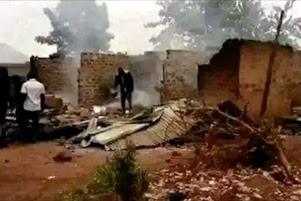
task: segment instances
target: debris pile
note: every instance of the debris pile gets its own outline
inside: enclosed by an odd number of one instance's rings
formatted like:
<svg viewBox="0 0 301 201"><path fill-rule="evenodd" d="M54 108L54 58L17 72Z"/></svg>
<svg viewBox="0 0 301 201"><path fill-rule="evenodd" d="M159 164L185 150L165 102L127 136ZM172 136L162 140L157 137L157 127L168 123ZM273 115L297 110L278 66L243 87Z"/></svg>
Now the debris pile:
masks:
<svg viewBox="0 0 301 201"><path fill-rule="evenodd" d="M219 147L227 152L235 154L237 156L234 161L238 163L245 162L249 165L250 164L257 167L264 167L273 164L280 164L284 169L283 173L287 176L291 176L291 166L286 157L282 149L282 141L281 137L282 131L281 127L275 127L273 123L268 121L256 124L244 114L245 112L237 110L237 107L233 104L228 102L226 103L220 104L218 108L208 107L201 107L195 110L193 114L196 122L195 127L191 132L193 137L199 137L206 142L212 147Z"/></svg>
<svg viewBox="0 0 301 201"><path fill-rule="evenodd" d="M77 109L71 108L67 109L65 106L64 108L47 110L44 112L44 116L42 118L40 122L45 125L48 125L54 128L58 128L70 125L81 125L79 124L84 123L87 125L88 120L92 117L91 112L90 110L82 108Z"/></svg>
<svg viewBox="0 0 301 201"><path fill-rule="evenodd" d="M276 180L272 177L273 171L267 171L260 169L256 169L248 167L238 166L228 169L208 168L206 164L199 163L197 169L193 171L190 166L178 166L172 169L164 169L154 172L152 177L153 181L150 186L150 192L146 195L151 201L160 200L173 200L169 198L175 195L182 195L183 199L178 199L178 200L201 201L231 201L235 200L240 201L252 201L267 200L282 201L286 200L295 201L299 201L301 197L301 185L297 184L293 184L288 186ZM301 173L300 171L296 173L296 177L301 178ZM273 166L274 171L277 171L278 166Z"/></svg>
<svg viewBox="0 0 301 201"><path fill-rule="evenodd" d="M87 129L72 140L80 142L82 147L87 147L93 143L103 145L108 150L116 150L125 149L130 145L136 147L152 147L173 139L178 138L186 134L188 130L192 127L193 123L192 119L184 119L189 123L186 126L181 123L181 120L173 108L166 106L160 106L155 108L150 112L143 112L131 118L126 119L98 118L92 118Z"/></svg>
<svg viewBox="0 0 301 201"><path fill-rule="evenodd" d="M282 131L280 127L275 127L272 122L265 122L257 124L247 117L244 111L239 110L237 106L230 102L221 103L218 108L203 106L191 109L185 113L194 119L194 125L189 131L185 137L191 142L195 148L195 159L190 165L173 167L169 169L165 169L155 172L153 175L154 180L151 185L151 192L146 196L152 200L164 200L215 201L231 201L235 200L247 201L270 200L281 201L285 200L296 201L301 200L301 170L296 167L292 167L288 161L282 149L281 140Z"/></svg>

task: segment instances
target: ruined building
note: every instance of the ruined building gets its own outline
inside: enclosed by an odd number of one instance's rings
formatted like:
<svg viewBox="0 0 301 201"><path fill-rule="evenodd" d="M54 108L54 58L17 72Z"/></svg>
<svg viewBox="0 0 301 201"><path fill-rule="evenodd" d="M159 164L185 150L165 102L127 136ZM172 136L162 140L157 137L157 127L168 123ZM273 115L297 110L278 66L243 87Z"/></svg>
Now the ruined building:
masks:
<svg viewBox="0 0 301 201"><path fill-rule="evenodd" d="M253 117L259 116L261 102L262 102L264 86L272 48L272 44L263 42L253 41L227 40L218 54L213 56L209 64L204 64L199 53L181 50L169 50L165 52L147 52L143 55L132 56L121 54L82 53L77 62L57 58L40 58L41 66L39 70L40 77L46 86L46 90L51 94L65 95L64 91L73 94L73 102L86 107L98 104L107 104L110 100L110 89L114 83L114 76L119 66L130 69L134 75L135 81L136 100L138 104L151 105L160 103L164 100L189 96L203 100L207 105L216 104L224 100L239 101L247 105L248 113ZM295 52L289 47L278 46L272 76L271 90L268 100L267 116L280 116L289 115L293 106L301 105L301 78L301 52ZM169 97L162 97L162 93L158 89L162 88L163 83ZM76 70L71 70L77 63Z"/></svg>

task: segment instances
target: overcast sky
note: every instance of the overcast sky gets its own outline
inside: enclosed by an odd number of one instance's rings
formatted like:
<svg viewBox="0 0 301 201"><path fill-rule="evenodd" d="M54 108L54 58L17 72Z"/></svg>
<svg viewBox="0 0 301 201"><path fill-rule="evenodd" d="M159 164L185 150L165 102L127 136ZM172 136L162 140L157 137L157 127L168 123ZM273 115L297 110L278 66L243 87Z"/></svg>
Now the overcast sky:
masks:
<svg viewBox="0 0 301 201"><path fill-rule="evenodd" d="M34 40L35 36L40 35L47 35L51 28L48 18L44 15L43 10L44 7L54 8L58 1L54 0L48 0L44 1L40 0L23 1L21 0L16 1L12 0L8 1L0 0L0 43L6 43L21 52L29 56L31 55L46 56L55 51L55 47L37 44ZM158 19L158 14L159 8L156 4L155 0L137 0L133 1L121 0L117 1L109 0L107 2L110 24L110 32L114 33L115 38L111 43L111 51L117 52L115 51L127 52L131 54L135 54L142 53L147 50L151 50L152 46L148 39L159 30L147 29L143 26L148 22ZM265 0L264 4L267 8L285 2L280 0ZM293 12L296 16L301 13L301 1L297 1Z"/></svg>

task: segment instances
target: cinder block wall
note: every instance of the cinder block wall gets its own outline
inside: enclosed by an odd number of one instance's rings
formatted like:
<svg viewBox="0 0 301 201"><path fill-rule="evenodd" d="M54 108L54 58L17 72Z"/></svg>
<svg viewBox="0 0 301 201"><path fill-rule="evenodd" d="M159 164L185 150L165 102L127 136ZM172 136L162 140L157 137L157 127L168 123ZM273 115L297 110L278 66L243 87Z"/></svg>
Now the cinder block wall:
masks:
<svg viewBox="0 0 301 201"><path fill-rule="evenodd" d="M117 72L118 67L128 68L129 62L129 56L122 54L110 54L88 53L81 53L81 66L79 70L79 75L78 79L79 87L79 105L87 107L98 104L105 104L111 99L110 89L114 84L114 77Z"/></svg>
<svg viewBox="0 0 301 201"><path fill-rule="evenodd" d="M45 86L46 92L50 94L55 94L62 91L64 82L64 74L62 70L63 59L57 58L53 59L47 58L39 58L40 68L38 69L38 73L40 80Z"/></svg>

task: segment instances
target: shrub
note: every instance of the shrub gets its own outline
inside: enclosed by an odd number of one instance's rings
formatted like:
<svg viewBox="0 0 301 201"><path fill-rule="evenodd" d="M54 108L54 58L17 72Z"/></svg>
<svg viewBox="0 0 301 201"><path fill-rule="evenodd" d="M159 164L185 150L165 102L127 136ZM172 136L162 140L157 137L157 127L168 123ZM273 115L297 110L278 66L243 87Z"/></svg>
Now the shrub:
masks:
<svg viewBox="0 0 301 201"><path fill-rule="evenodd" d="M149 184L149 177L147 173L140 168L136 161L135 157L136 153L134 149L131 148L125 151L116 151L113 156L113 157L108 160L106 165L99 167L95 175L92 183L88 187L91 192L95 194L105 192L113 192L117 194L121 197L123 201L138 201L142 199L144 194L148 188Z"/></svg>

